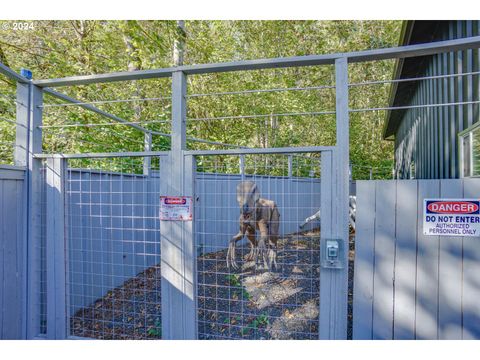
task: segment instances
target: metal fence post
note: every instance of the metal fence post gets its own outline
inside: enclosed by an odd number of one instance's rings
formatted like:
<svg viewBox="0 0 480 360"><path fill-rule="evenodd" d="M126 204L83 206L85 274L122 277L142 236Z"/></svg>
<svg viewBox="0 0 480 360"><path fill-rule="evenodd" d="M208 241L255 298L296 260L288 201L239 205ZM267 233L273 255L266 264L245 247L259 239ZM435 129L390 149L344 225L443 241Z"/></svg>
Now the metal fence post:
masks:
<svg viewBox="0 0 480 360"><path fill-rule="evenodd" d="M43 89L28 83L17 82L17 100L16 119L17 123L16 134L16 144L14 160L16 166L24 166L26 170L24 184L25 208L24 212L25 216L23 252L24 290L24 310L23 331L25 338L30 339L39 335L41 325L39 306L41 302L40 295L40 271L38 267L40 263L41 232L42 196L42 176L41 172L42 160L32 158L34 153L42 153L42 129L38 126L42 125L42 111L40 107L43 103Z"/></svg>
<svg viewBox="0 0 480 360"><path fill-rule="evenodd" d="M320 274L321 294L326 292L328 298L322 295L320 301L320 316L319 339L347 339L347 310L348 288L348 258L349 226L349 119L348 96L348 63L346 58L340 58L335 61L336 89L336 148L333 155L332 170L332 205L330 209L332 218L331 234L322 234L322 239L326 240L326 236L339 240L344 251L339 253L344 266L340 269L322 268ZM324 169L322 167L322 178ZM322 205L324 200L322 194ZM326 228L322 226L322 231ZM322 217L326 214L322 213Z"/></svg>
<svg viewBox="0 0 480 360"><path fill-rule="evenodd" d="M161 221L161 235L162 303L162 339L196 339L197 335L196 306L196 259L194 239L194 221ZM186 75L180 71L172 73L172 144L169 156L163 157L160 168L161 174L161 195L170 196L194 196L195 156L185 156L186 144Z"/></svg>
<svg viewBox="0 0 480 360"><path fill-rule="evenodd" d="M22 272L21 276L22 280L22 308L24 309L22 313L22 339L28 339L27 303L28 289L28 255L28 231L29 223L28 219L29 205L28 190L29 186L28 165L29 131L31 100L31 84L17 82L16 130L16 140L14 154L14 165L25 167L25 174L23 184L23 221L22 248Z"/></svg>
<svg viewBox="0 0 480 360"><path fill-rule="evenodd" d="M29 131L29 124L30 118L31 84L17 82L17 94L16 117L16 139L14 155L14 164L17 166L27 166L28 161Z"/></svg>
<svg viewBox="0 0 480 360"><path fill-rule="evenodd" d="M67 319L66 312L66 257L65 234L65 190L66 160L59 158L47 158L46 177L46 214L46 253L47 289L47 339L66 339L66 334Z"/></svg>

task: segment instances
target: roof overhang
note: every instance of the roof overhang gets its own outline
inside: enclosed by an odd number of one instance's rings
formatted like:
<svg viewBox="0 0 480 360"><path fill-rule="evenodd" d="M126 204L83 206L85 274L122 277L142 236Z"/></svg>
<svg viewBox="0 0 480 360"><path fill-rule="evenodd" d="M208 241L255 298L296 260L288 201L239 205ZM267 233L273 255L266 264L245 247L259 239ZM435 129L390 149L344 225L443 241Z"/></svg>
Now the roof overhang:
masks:
<svg viewBox="0 0 480 360"><path fill-rule="evenodd" d="M411 20L412 21L405 21L403 22L399 40L399 45L403 46L409 44L413 28L415 21ZM386 140L393 140L394 130L398 126L393 126L394 124L390 122L392 111L388 110L386 114L386 118L384 122L383 133L383 138ZM404 58L400 58L396 61L393 75L393 79L398 79L401 75L404 62ZM393 83L390 89L388 104L390 108L394 102L397 90L398 83Z"/></svg>
<svg viewBox="0 0 480 360"><path fill-rule="evenodd" d="M448 23L448 21L414 20L409 20L403 22L399 43L400 46L412 45L422 43L434 42L441 39L436 38L439 29ZM399 58L396 62L393 75L394 79L421 77L425 69L431 56L416 57L408 58ZM418 82L403 82L401 83L393 83L390 89L389 100L389 107L395 107L408 105L415 93ZM383 130L383 138L387 140L393 140L407 109L402 110L391 110L387 111Z"/></svg>

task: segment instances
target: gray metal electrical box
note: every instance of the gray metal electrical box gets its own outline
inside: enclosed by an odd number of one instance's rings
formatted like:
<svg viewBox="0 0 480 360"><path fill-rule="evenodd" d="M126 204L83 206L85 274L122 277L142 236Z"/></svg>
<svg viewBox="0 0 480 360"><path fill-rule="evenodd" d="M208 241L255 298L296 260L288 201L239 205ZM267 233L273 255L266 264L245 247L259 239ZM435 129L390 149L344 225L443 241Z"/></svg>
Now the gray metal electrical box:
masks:
<svg viewBox="0 0 480 360"><path fill-rule="evenodd" d="M343 241L340 239L326 239L322 241L321 252L321 265L323 268L340 269L344 267L343 261L344 255L344 250Z"/></svg>

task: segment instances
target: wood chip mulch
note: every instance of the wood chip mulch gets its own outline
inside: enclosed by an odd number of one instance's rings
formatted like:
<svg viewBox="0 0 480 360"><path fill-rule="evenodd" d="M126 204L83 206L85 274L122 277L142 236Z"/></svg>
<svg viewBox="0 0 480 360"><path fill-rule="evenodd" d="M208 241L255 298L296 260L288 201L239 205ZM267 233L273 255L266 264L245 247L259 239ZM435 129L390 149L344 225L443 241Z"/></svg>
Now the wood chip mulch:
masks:
<svg viewBox="0 0 480 360"><path fill-rule="evenodd" d="M239 248L237 256L242 269L237 271L227 269L225 260L226 250L209 253L198 257L197 265L198 277L198 330L200 339L318 339L319 259L319 231L312 231L289 235L279 240L277 254L278 270L269 271L256 268L253 263L244 261L242 257L248 253L248 247ZM127 281L90 305L77 311L70 319L70 334L75 336L99 339L161 339L161 281L160 264L145 270ZM349 256L349 319L348 332L351 339L353 277L353 236L351 236Z"/></svg>

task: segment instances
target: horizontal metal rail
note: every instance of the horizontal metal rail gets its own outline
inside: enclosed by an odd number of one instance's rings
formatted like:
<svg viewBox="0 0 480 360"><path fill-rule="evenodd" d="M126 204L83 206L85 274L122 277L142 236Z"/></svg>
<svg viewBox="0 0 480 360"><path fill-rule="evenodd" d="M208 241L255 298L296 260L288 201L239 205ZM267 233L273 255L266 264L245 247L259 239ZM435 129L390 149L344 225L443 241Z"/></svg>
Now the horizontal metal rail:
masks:
<svg viewBox="0 0 480 360"><path fill-rule="evenodd" d="M319 112L309 112L287 113L283 113L261 114L243 115L229 116L214 117L206 118L190 118L186 121L205 121L226 120L231 120L242 119L255 118L276 117L299 116L307 116L311 115L315 116L324 115L333 115L337 113L334 111L323 111Z"/></svg>
<svg viewBox="0 0 480 360"><path fill-rule="evenodd" d="M99 153L92 153L70 154L49 154L41 153L33 154L33 157L37 159L60 158L72 159L95 158L104 158L137 157L160 156L168 156L169 151L147 151L143 152L121 152Z"/></svg>
<svg viewBox="0 0 480 360"><path fill-rule="evenodd" d="M270 148L241 149L213 150L192 150L184 151L184 155L206 156L213 155L238 155L261 154L283 154L306 153L317 153L327 151L334 151L336 146L312 146L310 147L292 147Z"/></svg>
<svg viewBox="0 0 480 360"><path fill-rule="evenodd" d="M22 76L11 69L0 62L0 73L7 76L8 77L21 83L28 83L31 81L30 80Z"/></svg>
<svg viewBox="0 0 480 360"><path fill-rule="evenodd" d="M181 71L187 74L202 74L235 71L243 71L278 68L323 65L333 65L336 59L345 58L350 62L359 62L432 55L438 53L455 51L476 48L480 48L480 36L466 38L389 48L342 53L319 55L312 55L280 58L249 60L222 63L191 65L149 70L128 71L103 74L78 76L55 79L48 79L33 81L35 85L42 87L49 87L72 86L109 82L157 78L170 77L173 72Z"/></svg>
<svg viewBox="0 0 480 360"><path fill-rule="evenodd" d="M480 99L475 101L456 102L450 103L427 104L416 105L412 105L392 107L385 107L369 108L353 109L349 109L349 112L354 113L359 112L378 111L401 110L421 108L443 107L448 106L468 105L471 104L480 104Z"/></svg>
<svg viewBox="0 0 480 360"><path fill-rule="evenodd" d="M349 84L350 87L355 87L368 85L385 84L396 83L409 82L436 79L450 78L457 77L477 75L480 75L480 71L475 72L460 73L454 74L450 74L430 76L411 78L396 79L386 80L379 80L354 83Z"/></svg>

